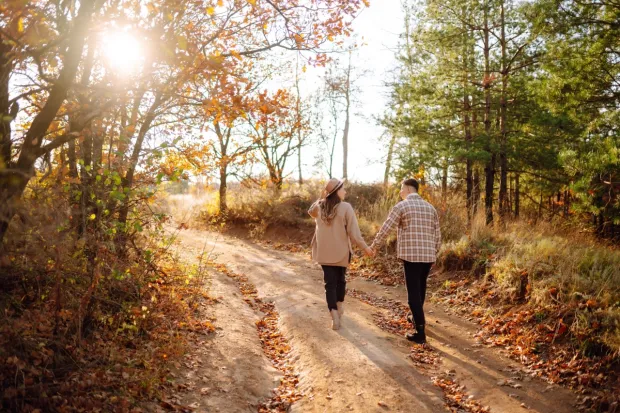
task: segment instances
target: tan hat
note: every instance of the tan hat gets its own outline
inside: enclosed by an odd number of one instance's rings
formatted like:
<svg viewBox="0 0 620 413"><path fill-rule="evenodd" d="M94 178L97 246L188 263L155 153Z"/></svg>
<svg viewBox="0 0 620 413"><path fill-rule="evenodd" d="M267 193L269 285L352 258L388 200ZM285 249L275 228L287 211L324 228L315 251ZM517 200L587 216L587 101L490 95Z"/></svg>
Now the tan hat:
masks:
<svg viewBox="0 0 620 413"><path fill-rule="evenodd" d="M328 182L324 190L325 196L325 198L329 197L332 194L337 191L343 186L344 182L338 179L334 178L333 178L328 181Z"/></svg>

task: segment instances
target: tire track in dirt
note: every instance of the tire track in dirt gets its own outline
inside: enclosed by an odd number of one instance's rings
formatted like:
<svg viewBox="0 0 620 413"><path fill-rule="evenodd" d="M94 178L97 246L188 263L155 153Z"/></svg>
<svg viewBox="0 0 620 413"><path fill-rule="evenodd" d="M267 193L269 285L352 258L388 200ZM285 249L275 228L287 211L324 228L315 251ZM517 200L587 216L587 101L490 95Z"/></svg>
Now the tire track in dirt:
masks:
<svg viewBox="0 0 620 413"><path fill-rule="evenodd" d="M278 326L279 314L273 303L265 302L259 297L256 287L248 280L247 276L233 272L224 264L211 262L210 265L218 271L235 280L238 287L246 302L252 309L262 312L264 316L256 323L257 331L265 354L270 360L275 368L283 374L278 387L273 390L273 395L270 400L261 403L258 409L258 413L277 412L285 412L289 410L293 403L303 398L303 393L298 390L299 379L290 356L291 347L288 341L280 331Z"/></svg>

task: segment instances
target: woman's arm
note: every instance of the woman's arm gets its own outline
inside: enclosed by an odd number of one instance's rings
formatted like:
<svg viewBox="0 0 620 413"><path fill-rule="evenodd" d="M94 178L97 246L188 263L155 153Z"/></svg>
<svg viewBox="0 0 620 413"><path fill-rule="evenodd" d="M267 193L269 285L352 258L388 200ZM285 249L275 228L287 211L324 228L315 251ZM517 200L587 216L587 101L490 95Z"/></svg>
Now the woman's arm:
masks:
<svg viewBox="0 0 620 413"><path fill-rule="evenodd" d="M308 213L311 217L316 218L319 216L320 210L319 204L320 200L316 200L311 206L308 211Z"/></svg>
<svg viewBox="0 0 620 413"><path fill-rule="evenodd" d="M369 248L362 236L355 213L352 207L349 204L345 213L345 217L346 223L347 233L351 242L359 247L359 248L368 253Z"/></svg>

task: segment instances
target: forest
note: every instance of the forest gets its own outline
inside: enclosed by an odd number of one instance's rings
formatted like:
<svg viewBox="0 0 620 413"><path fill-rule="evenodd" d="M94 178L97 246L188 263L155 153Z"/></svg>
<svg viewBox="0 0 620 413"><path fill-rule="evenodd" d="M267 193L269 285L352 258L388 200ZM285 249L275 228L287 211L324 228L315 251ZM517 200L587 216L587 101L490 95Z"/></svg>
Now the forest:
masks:
<svg viewBox="0 0 620 413"><path fill-rule="evenodd" d="M620 3L612 0L392 0L384 2L361 0L5 0L0 3L0 412L160 412L409 411L492 412L616 412L620 402ZM346 309L341 331L329 331L321 269L311 261L311 243L319 225L307 212L333 178L342 179L362 236L369 245L399 199L402 180L416 178L421 196L437 210L442 240L425 292L429 343L415 346L406 341L409 307L395 231L372 257L356 251L348 267ZM373 40L372 25L388 28L394 39L392 66L380 73L371 70ZM370 108L374 89L385 99L379 111Z"/></svg>

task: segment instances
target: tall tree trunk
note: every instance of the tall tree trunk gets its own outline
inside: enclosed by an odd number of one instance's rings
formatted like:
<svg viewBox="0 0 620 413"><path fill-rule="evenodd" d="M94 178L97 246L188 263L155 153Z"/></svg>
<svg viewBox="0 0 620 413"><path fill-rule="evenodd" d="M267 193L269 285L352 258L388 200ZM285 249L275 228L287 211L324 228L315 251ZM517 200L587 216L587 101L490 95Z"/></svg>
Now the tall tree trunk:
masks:
<svg viewBox="0 0 620 413"><path fill-rule="evenodd" d="M345 93L345 122L342 141L343 145L343 178L344 180L348 179L348 141L350 121L350 109L351 105L350 86L351 62L351 52L349 52L349 61L346 74Z"/></svg>
<svg viewBox="0 0 620 413"><path fill-rule="evenodd" d="M508 77L507 44L505 30L505 1L502 0L500 6L500 18L501 34L500 38L501 56L501 81L500 112L500 135L501 133L499 161L500 167L499 209L502 221L510 214L510 209L508 205L507 194L508 165L507 152L507 97Z"/></svg>
<svg viewBox="0 0 620 413"><path fill-rule="evenodd" d="M90 24L90 20L95 8L95 0L82 0L79 11L69 38L69 43L61 71L49 94L44 106L34 118L24 138L19 157L9 177L11 184L0 187L0 245L2 242L9 223L16 211L16 203L21 196L29 181L33 175L35 162L44 153L41 149L44 137L50 125L53 121L66 98L68 92L74 81L81 58L86 36L86 31Z"/></svg>
<svg viewBox="0 0 620 413"><path fill-rule="evenodd" d="M480 168L474 165L473 182L473 213L474 217L477 212L478 212L478 208L480 204L481 196L480 172Z"/></svg>
<svg viewBox="0 0 620 413"><path fill-rule="evenodd" d="M466 149L466 204L468 223L471 223L474 199L473 198L474 187L472 166L473 163L471 157L473 139L470 120L471 104L470 100L469 73L469 64L471 61L470 50L470 42L469 33L467 28L464 24L462 28L464 35L463 48L463 124ZM465 7L463 7L462 16L463 22L467 17L467 12Z"/></svg>
<svg viewBox="0 0 620 413"><path fill-rule="evenodd" d="M11 46L0 41L0 174L6 169L10 169L11 165L12 146L11 137L11 123L14 117L17 113L17 106L15 105L14 110L11 110L9 97L10 97L9 83L13 65L9 55Z"/></svg>
<svg viewBox="0 0 620 413"><path fill-rule="evenodd" d="M443 163L442 170L442 200L445 205L446 199L447 201L448 185L448 173L449 167L447 158L445 158Z"/></svg>
<svg viewBox="0 0 620 413"><path fill-rule="evenodd" d="M387 188L389 183L389 175L391 171L391 166L394 148L396 139L396 135L392 133L390 140L386 162L385 170L384 175L384 182L383 184L384 188Z"/></svg>
<svg viewBox="0 0 620 413"><path fill-rule="evenodd" d="M486 142L486 148L489 158L485 166L485 213L487 225L493 223L493 208L494 188L495 166L496 156L492 146L491 127L491 87L490 50L490 41L489 37L490 33L489 22L489 5L487 0L484 6L484 29L483 27L484 39L483 47L484 55L484 94L485 100L484 123Z"/></svg>
<svg viewBox="0 0 620 413"><path fill-rule="evenodd" d="M144 140L155 118L156 112L163 100L163 92L159 92L155 98L140 128L129 162L127 172L122 182L124 190L129 190L133 187L135 171L139 161ZM125 239L124 234L126 230L126 226L131 198L129 193L125 193L125 197L119 212L118 222L123 226L123 228L116 240L117 245L123 250Z"/></svg>
<svg viewBox="0 0 620 413"><path fill-rule="evenodd" d="M220 177L219 200L219 206L220 214L224 214L228 211L227 202L227 164L223 162L220 165Z"/></svg>
<svg viewBox="0 0 620 413"><path fill-rule="evenodd" d="M217 120L214 124L214 128L219 141L220 149L220 164L219 168L220 176L219 201L219 206L220 214L224 214L228 211L227 202L227 182L228 166L230 161L228 155L228 147L232 130L232 126L229 126L226 132L224 133L221 128L220 124Z"/></svg>
<svg viewBox="0 0 620 413"><path fill-rule="evenodd" d="M520 185L519 180L520 176L517 172L515 175L515 186L514 207L514 214L515 218L518 218L520 214Z"/></svg>
<svg viewBox="0 0 620 413"><path fill-rule="evenodd" d="M297 59L296 71L295 84L297 96L296 106L297 122L296 128L298 141L297 150L298 183L301 187L303 185L302 166L302 161L301 150L303 141L301 132L302 128L301 98L299 84L298 60Z"/></svg>

